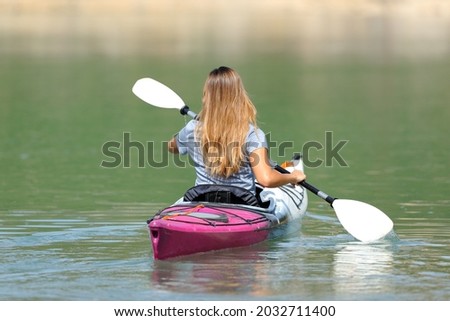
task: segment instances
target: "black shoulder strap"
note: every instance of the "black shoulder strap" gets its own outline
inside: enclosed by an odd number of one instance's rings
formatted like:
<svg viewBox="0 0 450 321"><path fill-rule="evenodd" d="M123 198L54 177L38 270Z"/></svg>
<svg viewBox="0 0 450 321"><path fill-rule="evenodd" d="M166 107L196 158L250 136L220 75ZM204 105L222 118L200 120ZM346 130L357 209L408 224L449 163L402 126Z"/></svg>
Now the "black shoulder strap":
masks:
<svg viewBox="0 0 450 321"><path fill-rule="evenodd" d="M242 204L254 206L260 206L255 195L243 188L235 186L206 184L202 184L190 188L186 192L184 196L184 201L199 201L218 202L227 203Z"/></svg>

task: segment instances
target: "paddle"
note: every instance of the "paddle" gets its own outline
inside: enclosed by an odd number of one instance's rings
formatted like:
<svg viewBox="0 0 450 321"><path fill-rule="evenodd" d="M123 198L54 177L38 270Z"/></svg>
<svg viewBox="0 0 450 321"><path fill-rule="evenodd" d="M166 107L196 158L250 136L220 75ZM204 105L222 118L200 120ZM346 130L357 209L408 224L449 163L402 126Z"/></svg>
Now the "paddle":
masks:
<svg viewBox="0 0 450 321"><path fill-rule="evenodd" d="M182 99L171 89L163 84L153 79L149 78L142 78L137 81L132 88L132 92L138 97L145 102L156 107L171 109L175 109L179 110L182 115L188 115L195 119L197 116L194 112L190 111L188 106L186 106Z"/></svg>
<svg viewBox="0 0 450 321"><path fill-rule="evenodd" d="M363 242L372 242L380 239L386 236L393 228L393 222L384 212L369 204L354 200L333 198L305 181L298 183L330 204L334 210L342 226L355 238ZM172 89L153 79L149 78L142 78L137 81L131 90L134 94L145 102L156 107L179 110L182 115L188 115L195 119L197 116L194 112L190 111L189 108L177 94ZM283 173L287 173L289 171L277 165L275 169Z"/></svg>
<svg viewBox="0 0 450 321"><path fill-rule="evenodd" d="M393 222L387 215L377 208L369 204L358 201L346 199L337 199L330 196L305 181L299 182L299 184L329 203L334 210L342 226L355 238L363 242L372 242L380 239L386 236L393 228ZM287 170L277 165L276 169L283 173L289 173Z"/></svg>

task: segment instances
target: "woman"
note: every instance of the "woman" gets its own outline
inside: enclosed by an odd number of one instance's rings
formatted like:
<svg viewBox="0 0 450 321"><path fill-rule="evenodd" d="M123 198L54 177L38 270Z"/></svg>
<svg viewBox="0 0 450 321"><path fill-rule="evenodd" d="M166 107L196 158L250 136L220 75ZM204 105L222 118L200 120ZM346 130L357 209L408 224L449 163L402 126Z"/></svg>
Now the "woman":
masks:
<svg viewBox="0 0 450 321"><path fill-rule="evenodd" d="M203 89L202 109L197 120L192 120L173 138L168 143L169 151L173 153L188 154L194 162L197 176L196 185L205 184L231 185L241 187L255 194L255 178L263 187L275 187L290 183L296 184L305 179L304 173L295 169L291 174L281 174L270 165L267 143L263 132L256 125L256 108L250 100L239 76L233 69L226 67L220 67L210 72Z"/></svg>

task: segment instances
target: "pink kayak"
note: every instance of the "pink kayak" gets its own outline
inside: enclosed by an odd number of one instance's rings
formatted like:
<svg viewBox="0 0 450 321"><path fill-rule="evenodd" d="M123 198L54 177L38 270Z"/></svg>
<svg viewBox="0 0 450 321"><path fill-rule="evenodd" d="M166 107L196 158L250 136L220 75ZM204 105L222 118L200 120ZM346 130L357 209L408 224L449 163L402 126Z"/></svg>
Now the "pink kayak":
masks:
<svg viewBox="0 0 450 321"><path fill-rule="evenodd" d="M274 216L271 220L269 215L252 209L235 207L229 204L209 204L199 204L193 203L189 204L171 206L162 211L150 221L149 226L154 257L156 259L165 259L171 257L234 247L246 246L260 242L267 238L271 227L278 224Z"/></svg>
<svg viewBox="0 0 450 321"><path fill-rule="evenodd" d="M222 203L222 196L229 196L229 190L222 191L220 186L202 187L202 197L205 188L209 188L207 195L213 194L216 198L214 202L209 198L199 198L197 194L186 193L184 197L174 204L160 211L152 218L148 220L148 224L154 259L164 259L196 253L251 245L285 234L289 230L285 227L295 221L299 221L306 211L307 205L307 197L305 189L299 186L286 185L279 188L258 188L259 204L247 205L250 201L240 202L242 198L232 198ZM302 161L294 167L302 169ZM212 187L215 192L210 192Z"/></svg>

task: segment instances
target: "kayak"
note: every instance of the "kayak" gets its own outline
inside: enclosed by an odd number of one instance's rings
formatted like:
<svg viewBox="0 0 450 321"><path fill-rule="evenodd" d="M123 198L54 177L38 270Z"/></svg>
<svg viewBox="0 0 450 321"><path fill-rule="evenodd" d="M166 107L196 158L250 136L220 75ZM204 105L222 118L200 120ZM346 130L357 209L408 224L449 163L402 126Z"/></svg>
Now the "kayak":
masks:
<svg viewBox="0 0 450 321"><path fill-rule="evenodd" d="M259 203L250 197L239 192L242 197L233 197L233 189L227 189L222 191L215 185L216 191L207 187L208 196L203 199L188 198L184 197L172 206L158 213L148 222L155 258L163 258L205 251L249 244L276 235L274 231L279 227L293 225L284 223L294 222L297 217L302 217L306 211L307 203L305 188L331 205L342 226L356 239L362 242L373 242L383 238L393 231L394 224L388 216L376 207L360 201L332 197L308 182L303 181L299 184L304 188L297 187L293 193L291 187L270 190L259 187L257 192L259 197L266 195L268 201ZM133 93L145 102L159 108L176 109L183 115L187 115L195 119L197 116L171 88L151 78L140 78L134 85L132 89ZM238 206L246 199L256 203L255 208L248 208L244 206ZM244 223L238 223L232 220L243 213L247 214L239 219ZM284 167L276 165L275 169L281 172L285 171ZM232 240L236 235L248 241ZM199 190L188 190L190 196ZM184 238L188 240L185 244L179 244ZM225 205L215 203L223 203L222 199L227 201ZM208 228L197 228L206 224ZM237 204L236 208L229 203ZM242 225L248 225L246 230ZM301 167L301 162L296 165ZM298 197L299 201L293 201Z"/></svg>
<svg viewBox="0 0 450 321"><path fill-rule="evenodd" d="M147 221L154 259L164 259L197 253L239 247L247 246L284 235L290 232L289 226L296 226L295 222L300 224L301 218L305 215L308 203L306 190L301 186L286 185L275 188L264 188L257 183L257 196L245 190L230 186L212 185L198 185L188 190L183 197L170 206L160 211ZM293 161L288 163L287 170L298 169L303 171L303 163L300 156Z"/></svg>

